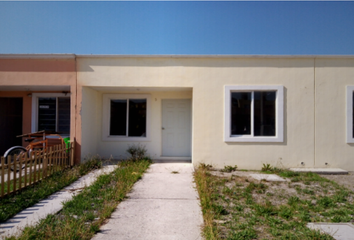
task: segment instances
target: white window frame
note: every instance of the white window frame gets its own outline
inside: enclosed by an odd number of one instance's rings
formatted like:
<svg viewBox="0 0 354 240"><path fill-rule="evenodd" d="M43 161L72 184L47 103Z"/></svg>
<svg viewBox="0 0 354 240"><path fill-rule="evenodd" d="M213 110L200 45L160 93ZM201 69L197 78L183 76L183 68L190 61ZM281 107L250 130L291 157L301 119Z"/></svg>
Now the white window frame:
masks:
<svg viewBox="0 0 354 240"><path fill-rule="evenodd" d="M102 141L118 141L135 142L150 141L150 135L151 101L151 95L147 94L103 94L103 104L102 111L103 109L102 122ZM110 116L111 104L111 100L128 100L131 99L146 99L146 137L136 137L122 136L110 135ZM128 116L127 114L127 120L129 121Z"/></svg>
<svg viewBox="0 0 354 240"><path fill-rule="evenodd" d="M225 86L224 103L224 141L227 142L283 142L283 138L284 106L284 87L277 85L268 85L264 86ZM254 130L253 107L254 103L253 96L254 91L276 91L276 136L254 136ZM252 92L251 118L251 135L231 135L231 92Z"/></svg>
<svg viewBox="0 0 354 240"><path fill-rule="evenodd" d="M37 132L38 130L38 104L39 98L56 98L56 101L58 101L58 97L69 97L71 102L71 93L32 93L32 118L31 131L33 132ZM58 109L56 108L56 128L57 130L58 114ZM70 136L71 132L68 134L61 134L61 136ZM56 103L56 105L57 107L58 103ZM70 112L71 110L71 105L70 107Z"/></svg>
<svg viewBox="0 0 354 240"><path fill-rule="evenodd" d="M346 137L346 142L349 143L354 143L353 132L353 100L354 86L347 86L346 89L346 122L347 126Z"/></svg>

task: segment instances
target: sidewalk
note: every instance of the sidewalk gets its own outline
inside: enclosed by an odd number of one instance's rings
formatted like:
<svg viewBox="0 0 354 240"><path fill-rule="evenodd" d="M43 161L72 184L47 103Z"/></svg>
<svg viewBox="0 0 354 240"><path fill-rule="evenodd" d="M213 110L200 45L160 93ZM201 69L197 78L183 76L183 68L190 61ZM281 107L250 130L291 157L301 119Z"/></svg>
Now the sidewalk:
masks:
<svg viewBox="0 0 354 240"><path fill-rule="evenodd" d="M156 240L160 239L167 240L176 239L191 240L202 239L201 234L201 227L203 223L203 219L198 197L193 180L193 165L189 163L156 163L151 165L149 169L140 181L135 184L129 198L119 204L116 210L112 215L107 224L103 225L100 232L93 238L94 240L123 239L133 239Z"/></svg>
<svg viewBox="0 0 354 240"><path fill-rule="evenodd" d="M95 181L99 175L109 173L113 171L117 166L106 166L101 169L96 170L82 177L73 183L71 185L41 201L33 206L25 209L16 215L5 222L0 224L0 240L7 236L16 235L20 235L25 226L30 226L34 225L44 218L49 214L54 214L61 210L63 206L62 202L71 200L74 194L80 192L83 187L91 185Z"/></svg>

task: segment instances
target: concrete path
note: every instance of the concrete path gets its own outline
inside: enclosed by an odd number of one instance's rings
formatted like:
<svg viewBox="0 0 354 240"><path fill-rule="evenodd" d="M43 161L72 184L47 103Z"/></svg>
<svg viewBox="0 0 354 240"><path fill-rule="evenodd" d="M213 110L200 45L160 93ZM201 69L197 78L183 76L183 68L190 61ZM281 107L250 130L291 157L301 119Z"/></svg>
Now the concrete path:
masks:
<svg viewBox="0 0 354 240"><path fill-rule="evenodd" d="M92 184L96 180L99 175L112 172L117 166L106 166L101 169L96 170L82 177L69 186L58 192L41 201L33 206L26 209L22 211L4 223L0 224L0 239L1 239L7 236L15 235L19 235L26 226L32 226L38 223L41 219L45 218L49 214L54 214L61 210L63 206L62 202L71 200L74 195L80 192L83 188Z"/></svg>
<svg viewBox="0 0 354 240"><path fill-rule="evenodd" d="M335 239L338 240L353 240L354 238L354 228L353 224L349 223L308 223L307 226L312 229L319 230L322 232L329 234Z"/></svg>
<svg viewBox="0 0 354 240"><path fill-rule="evenodd" d="M136 240L141 239L147 240L172 239L194 240L201 239L201 227L203 223L203 219L200 204L193 180L193 166L189 163L156 163L151 165L147 172L140 181L136 183L128 199L120 203L115 211L112 215L107 224L103 225L100 232L93 238L94 240L123 239L132 239Z"/></svg>

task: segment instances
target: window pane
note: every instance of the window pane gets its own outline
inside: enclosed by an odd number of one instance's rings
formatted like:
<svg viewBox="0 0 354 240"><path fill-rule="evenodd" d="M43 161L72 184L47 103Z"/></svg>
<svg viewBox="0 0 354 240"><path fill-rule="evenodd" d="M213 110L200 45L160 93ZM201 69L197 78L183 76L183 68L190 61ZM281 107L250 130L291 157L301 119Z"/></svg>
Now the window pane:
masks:
<svg viewBox="0 0 354 240"><path fill-rule="evenodd" d="M130 99L129 102L129 135L127 136L145 137L146 135L146 99Z"/></svg>
<svg viewBox="0 0 354 240"><path fill-rule="evenodd" d="M254 136L275 136L276 130L276 119L275 121L276 115L276 91L268 92L260 92L256 91L258 92L254 92Z"/></svg>
<svg viewBox="0 0 354 240"><path fill-rule="evenodd" d="M70 98L58 98L58 132L64 134L70 134Z"/></svg>
<svg viewBox="0 0 354 240"><path fill-rule="evenodd" d="M56 98L39 98L38 101L38 131L42 130L55 131L56 131Z"/></svg>
<svg viewBox="0 0 354 240"><path fill-rule="evenodd" d="M115 135L126 136L126 127L127 107L127 100L111 100L111 104L110 125L110 135Z"/></svg>
<svg viewBox="0 0 354 240"><path fill-rule="evenodd" d="M251 93L249 92L235 92L231 93L231 135L250 135L251 133L251 123L250 119L251 115Z"/></svg>

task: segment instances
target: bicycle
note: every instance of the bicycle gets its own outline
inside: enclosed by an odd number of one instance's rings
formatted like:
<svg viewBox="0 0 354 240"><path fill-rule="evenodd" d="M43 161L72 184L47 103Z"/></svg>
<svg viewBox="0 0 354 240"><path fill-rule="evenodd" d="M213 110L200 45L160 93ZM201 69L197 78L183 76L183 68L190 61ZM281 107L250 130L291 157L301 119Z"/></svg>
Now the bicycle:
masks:
<svg viewBox="0 0 354 240"><path fill-rule="evenodd" d="M27 147L17 146L12 147L7 150L4 155L5 160L5 164L8 164L8 156L11 156L11 164L15 160L14 157L16 154L16 162L19 162L20 158L23 158L27 153L27 157L30 157L34 151L39 151L46 150L55 145L64 144L64 140L59 134L58 132L55 132L43 130L37 132L25 134L16 137L27 137L24 142L29 142L29 145ZM12 165L11 168L12 171L19 171L19 169L23 169L24 167L23 165L18 167Z"/></svg>

